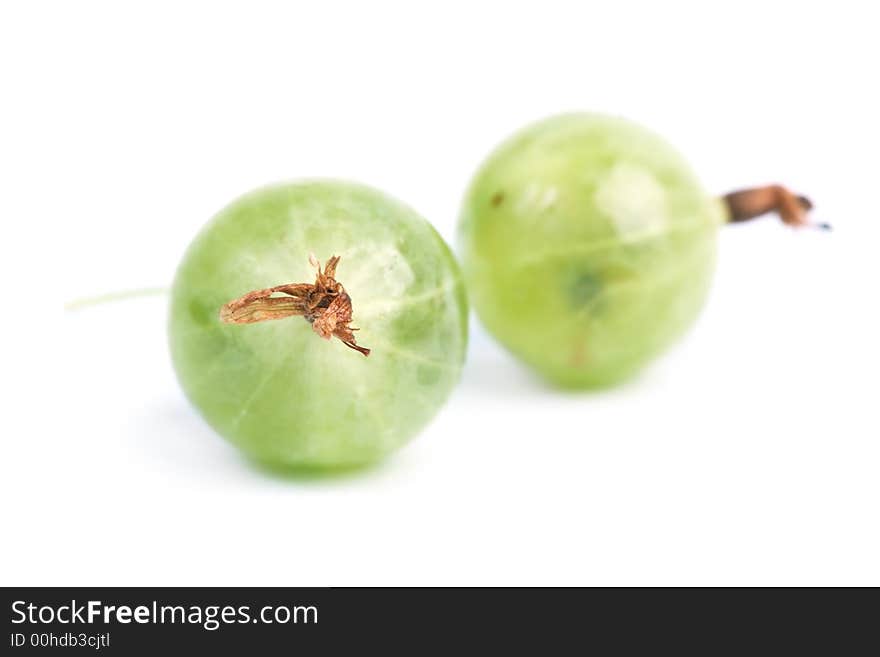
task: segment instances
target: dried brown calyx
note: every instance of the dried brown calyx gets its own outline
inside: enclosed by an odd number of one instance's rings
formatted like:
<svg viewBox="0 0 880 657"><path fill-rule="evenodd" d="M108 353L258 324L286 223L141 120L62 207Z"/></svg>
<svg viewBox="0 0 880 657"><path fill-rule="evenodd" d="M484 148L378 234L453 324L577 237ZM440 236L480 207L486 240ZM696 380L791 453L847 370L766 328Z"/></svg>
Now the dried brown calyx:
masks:
<svg viewBox="0 0 880 657"><path fill-rule="evenodd" d="M368 356L371 350L358 345L353 332L359 329L348 326L352 320L352 300L343 287L335 278L335 271L340 258L336 256L330 258L323 270L313 254L308 260L317 270L315 284L291 283L250 292L239 298L229 302L220 309L220 320L226 323L243 324L281 319L293 316L303 316L319 336L328 340L335 336L348 347Z"/></svg>
<svg viewBox="0 0 880 657"><path fill-rule="evenodd" d="M774 211L785 224L795 227L811 227L830 231L831 227L828 223L814 223L809 220L808 213L814 206L806 196L797 195L781 185L771 185L762 187L735 191L722 197L729 209L731 222L740 222L749 220Z"/></svg>

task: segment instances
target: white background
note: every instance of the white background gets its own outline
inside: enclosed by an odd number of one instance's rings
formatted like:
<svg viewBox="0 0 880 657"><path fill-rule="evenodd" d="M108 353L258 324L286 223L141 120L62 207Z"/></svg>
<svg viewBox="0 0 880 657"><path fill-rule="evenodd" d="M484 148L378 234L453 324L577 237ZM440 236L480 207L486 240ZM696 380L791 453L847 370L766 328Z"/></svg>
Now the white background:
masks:
<svg viewBox="0 0 880 657"><path fill-rule="evenodd" d="M609 3L335 3L5 2L0 10L0 215L3 225L4 309L1 584L187 585L496 584L619 585L880 584L878 357L878 161L877 21L868 2ZM165 297L151 297L64 314L64 301L113 290L168 284L187 242L212 214L243 191L270 181L305 176L349 177L382 188L414 206L452 241L463 188L480 161L499 140L531 120L573 108L620 113L649 125L682 149L711 191L780 180L814 197L816 218L834 223L835 233L793 232L769 220L723 230L715 289L704 315L680 346L627 386L601 394L564 394L546 388L491 342L475 322L463 383L429 428L388 462L360 474L321 479L284 479L256 470L201 422L176 385L165 345Z"/></svg>

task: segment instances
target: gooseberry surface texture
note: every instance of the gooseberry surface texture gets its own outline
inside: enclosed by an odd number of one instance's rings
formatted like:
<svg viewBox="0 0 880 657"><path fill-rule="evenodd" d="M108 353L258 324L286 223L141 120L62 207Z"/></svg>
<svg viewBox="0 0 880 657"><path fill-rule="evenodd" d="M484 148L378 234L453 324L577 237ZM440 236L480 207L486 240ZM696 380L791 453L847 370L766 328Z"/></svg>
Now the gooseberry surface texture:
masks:
<svg viewBox="0 0 880 657"><path fill-rule="evenodd" d="M374 462L409 440L436 414L457 382L466 350L467 304L459 269L446 245L428 222L402 203L372 188L340 181L309 181L265 187L243 196L222 211L195 237L178 269L172 292L169 331L173 364L186 395L213 428L255 460L272 465L311 468L340 468ZM333 255L341 257L335 275L351 298L358 343L372 349L367 358L335 339L323 340L301 316L244 325L222 323L217 316L222 305L252 290L293 282L314 282L316 269L308 262L311 252L323 263Z"/></svg>
<svg viewBox="0 0 880 657"><path fill-rule="evenodd" d="M463 200L459 237L470 298L483 324L510 351L551 382L564 387L583 388L607 386L629 378L670 345L693 323L707 296L714 268L717 228L726 219L722 205L706 193L684 159L661 137L625 119L597 114L573 114L554 117L524 128L496 149L477 172Z"/></svg>

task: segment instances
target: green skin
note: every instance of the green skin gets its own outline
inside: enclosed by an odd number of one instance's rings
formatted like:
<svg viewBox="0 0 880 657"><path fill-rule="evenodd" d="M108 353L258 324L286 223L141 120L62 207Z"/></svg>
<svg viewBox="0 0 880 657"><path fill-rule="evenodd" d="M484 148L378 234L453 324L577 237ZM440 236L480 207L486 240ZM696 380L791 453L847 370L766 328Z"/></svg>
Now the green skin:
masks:
<svg viewBox="0 0 880 657"><path fill-rule="evenodd" d="M318 181L279 185L253 191L224 209L197 235L180 265L172 289L169 335L173 364L186 395L212 427L254 459L275 466L312 469L353 467L376 461L409 440L435 415L459 379L467 342L467 303L459 269L446 244L426 221L408 207L375 190L346 182ZM323 263L333 255L342 256L335 275L351 297L358 344L373 350L367 358L335 339L323 340L301 316L246 325L221 323L217 315L222 305L252 290L288 283L314 283L316 270L308 263L311 252Z"/></svg>
<svg viewBox="0 0 880 657"><path fill-rule="evenodd" d="M465 197L460 225L463 266L472 303L485 326L509 350L555 385L572 388L606 387L631 377L684 333L697 316L706 299L714 269L717 228L727 219L722 203L706 194L682 157L661 138L628 120L595 114L573 114L554 117L525 128L500 146L479 169Z"/></svg>

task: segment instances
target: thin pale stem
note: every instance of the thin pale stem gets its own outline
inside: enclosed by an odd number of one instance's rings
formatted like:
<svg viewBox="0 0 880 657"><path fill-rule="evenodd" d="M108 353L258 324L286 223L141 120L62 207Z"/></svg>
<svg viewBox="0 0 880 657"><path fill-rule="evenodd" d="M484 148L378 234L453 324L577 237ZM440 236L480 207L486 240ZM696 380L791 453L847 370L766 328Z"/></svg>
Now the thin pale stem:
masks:
<svg viewBox="0 0 880 657"><path fill-rule="evenodd" d="M64 311L73 311L101 304L138 298L165 294L170 290L166 287L152 287L106 293L102 295L77 299L69 302L64 305Z"/></svg>

